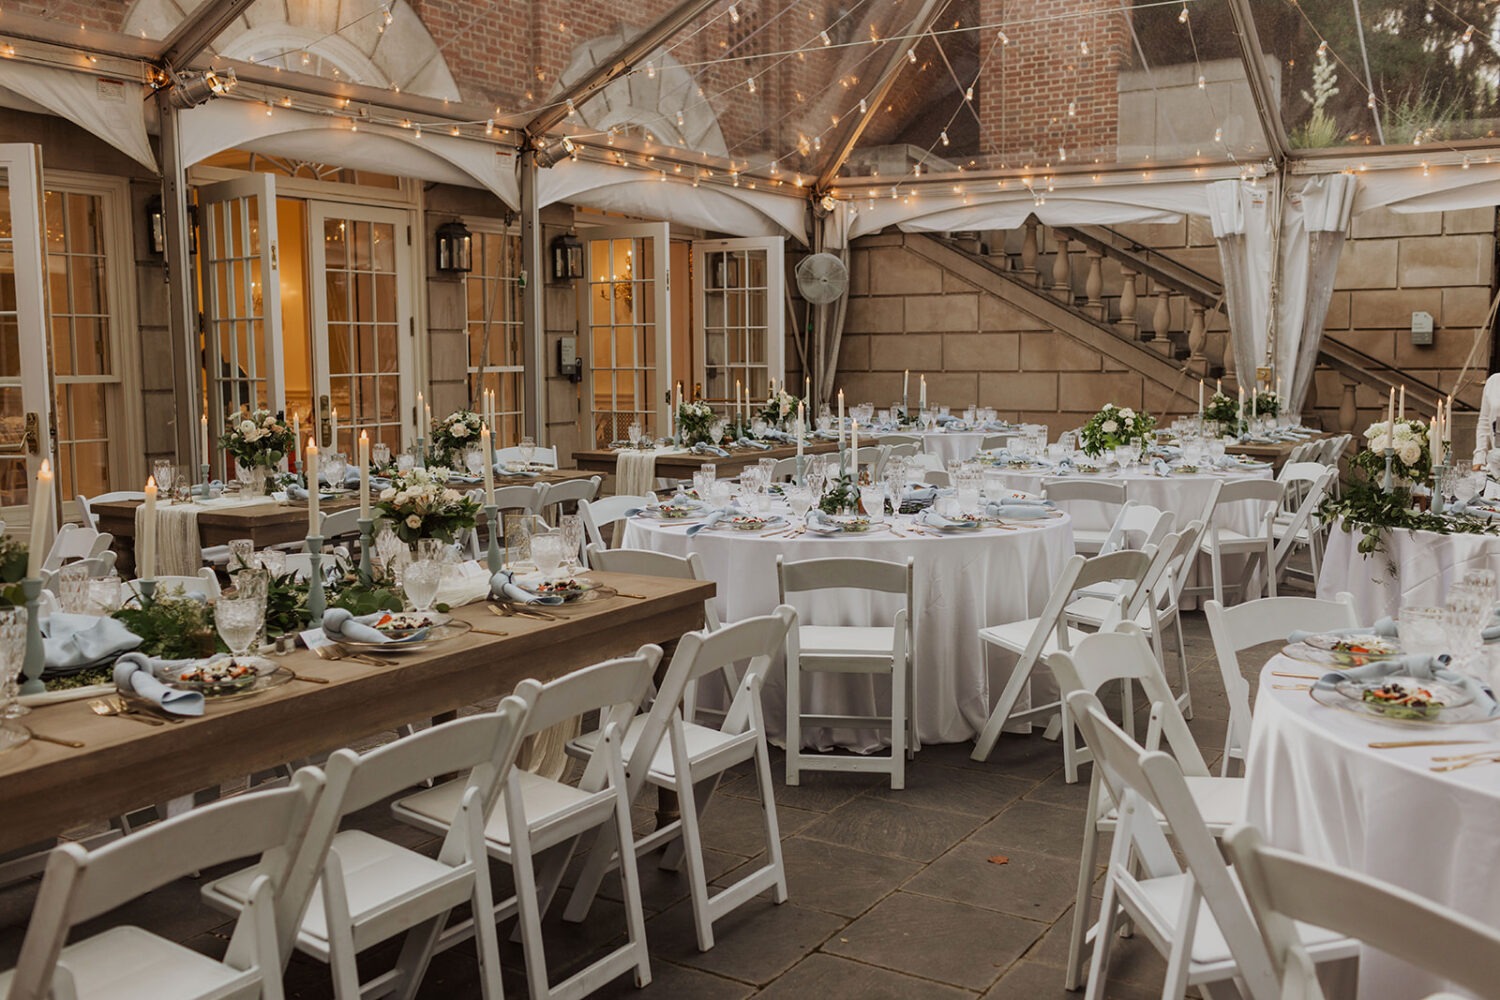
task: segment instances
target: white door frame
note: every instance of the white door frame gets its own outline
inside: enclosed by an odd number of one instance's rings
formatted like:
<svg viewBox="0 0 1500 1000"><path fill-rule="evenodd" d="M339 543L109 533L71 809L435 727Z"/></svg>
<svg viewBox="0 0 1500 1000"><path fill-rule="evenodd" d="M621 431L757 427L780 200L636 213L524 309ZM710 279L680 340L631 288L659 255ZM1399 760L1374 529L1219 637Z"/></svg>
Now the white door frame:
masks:
<svg viewBox="0 0 1500 1000"><path fill-rule="evenodd" d="M654 305L655 391L647 409L655 419L654 433L659 437L667 433L672 381L671 359L670 274L670 226L665 222L617 226L602 226L580 230L579 237L585 244L585 321L588 347L579 351L579 357L585 360L585 392L587 397L585 442L594 445L595 410L594 373L592 360L593 334L596 326L614 326L613 316L606 322L594 323L592 242L597 240L652 239L653 278L650 283Z"/></svg>
<svg viewBox="0 0 1500 1000"><path fill-rule="evenodd" d="M279 276L279 248L276 205L276 178L269 174L250 174L197 189L202 237L198 258L203 290L202 305L204 313L208 388L211 404L210 426L214 442L222 432L226 414L225 399L220 389L222 368L216 324L225 313L213 271L216 249L213 204L231 204L248 230L250 221L249 198L256 198L260 240L259 252L262 309L259 316L267 371L251 373L252 380L265 380L267 396L264 401L273 413L285 409L284 369L282 363L282 316ZM214 456L213 475L228 472L218 464L224 458L215 444L209 447ZM237 276L238 267L227 269L231 279ZM232 300L238 288L233 285L227 291ZM252 317L235 317L235 321L253 322ZM250 400L252 406L262 401Z"/></svg>
<svg viewBox="0 0 1500 1000"><path fill-rule="evenodd" d="M709 286L706 255L714 252L763 251L766 255L765 315L766 319L766 366L768 378L783 384L785 377L785 258L784 237L759 237L693 241L694 305L694 338L700 349L695 352L695 379L707 389L707 297ZM751 413L759 411L761 400L753 400Z"/></svg>
<svg viewBox="0 0 1500 1000"><path fill-rule="evenodd" d="M314 418L319 440L327 444L325 424L329 415L323 404L331 390L327 333L328 315L325 244L322 238L324 222L330 218L393 224L395 234L398 353L397 375L400 392L398 420L404 442L412 424L405 415L414 411L415 395L419 388L427 390L419 375L426 367L419 364L414 305L414 284L419 281L412 235L416 222L412 211L404 208L309 200L306 215L309 247L308 280L311 303L309 336L312 343L312 371ZM341 426L349 427L353 425L341 419Z"/></svg>
<svg viewBox="0 0 1500 1000"><path fill-rule="evenodd" d="M30 500L42 460L53 458L52 427L55 419L52 404L49 319L46 292L41 146L33 144L0 143L0 167L5 170L11 217L12 248L16 285L19 362L19 383L21 387L27 437L13 444L25 457ZM30 506L0 508L9 531L30 526ZM51 508L56 524L57 498L55 494ZM13 442L4 442L8 450Z"/></svg>

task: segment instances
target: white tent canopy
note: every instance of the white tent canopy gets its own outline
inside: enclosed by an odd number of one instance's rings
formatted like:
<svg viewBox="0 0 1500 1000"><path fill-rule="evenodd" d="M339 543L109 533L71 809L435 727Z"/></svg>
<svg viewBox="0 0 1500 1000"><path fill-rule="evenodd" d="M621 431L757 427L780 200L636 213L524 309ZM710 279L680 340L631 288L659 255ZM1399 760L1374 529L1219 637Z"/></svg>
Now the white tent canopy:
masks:
<svg viewBox="0 0 1500 1000"><path fill-rule="evenodd" d="M0 103L26 110L41 110L67 119L156 172L159 166L148 139L144 96L147 91L136 81L115 80L62 68L10 61L0 81ZM19 100L6 98L6 94L15 95Z"/></svg>

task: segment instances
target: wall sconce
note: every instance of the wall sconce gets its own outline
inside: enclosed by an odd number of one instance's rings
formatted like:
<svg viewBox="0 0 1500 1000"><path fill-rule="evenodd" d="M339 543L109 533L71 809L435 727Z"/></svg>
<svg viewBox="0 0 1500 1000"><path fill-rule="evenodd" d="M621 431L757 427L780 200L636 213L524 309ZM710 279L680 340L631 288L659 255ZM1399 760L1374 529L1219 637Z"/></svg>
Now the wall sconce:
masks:
<svg viewBox="0 0 1500 1000"><path fill-rule="evenodd" d="M578 279L583 276L583 244L573 233L556 236L551 242L552 278L556 281L564 281Z"/></svg>
<svg viewBox="0 0 1500 1000"><path fill-rule="evenodd" d="M166 247L165 220L162 196L157 195L149 198L146 204L147 233L150 249L157 255L164 256ZM190 204L188 208L189 220L188 233L190 254L196 255L198 251L197 226L197 206Z"/></svg>
<svg viewBox="0 0 1500 1000"><path fill-rule="evenodd" d="M472 270L472 233L462 222L450 222L439 226L436 232L436 268L442 272L468 272Z"/></svg>

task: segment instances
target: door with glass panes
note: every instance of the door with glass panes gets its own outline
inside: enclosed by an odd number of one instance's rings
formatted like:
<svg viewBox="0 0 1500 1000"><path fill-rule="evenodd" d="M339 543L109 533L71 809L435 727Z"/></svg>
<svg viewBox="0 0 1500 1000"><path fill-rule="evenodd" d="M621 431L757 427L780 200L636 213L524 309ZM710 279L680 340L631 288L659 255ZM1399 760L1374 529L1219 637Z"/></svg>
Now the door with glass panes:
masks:
<svg viewBox="0 0 1500 1000"><path fill-rule="evenodd" d="M34 484L41 462L52 454L52 412L43 245L44 227L40 147L29 144L0 144L0 517L11 531L29 526Z"/></svg>
<svg viewBox="0 0 1500 1000"><path fill-rule="evenodd" d="M585 233L587 293L586 393L593 444L602 448L626 437L631 424L638 424L643 435L662 437L667 433L668 390L672 386L668 253L668 225L664 223L595 228Z"/></svg>
<svg viewBox="0 0 1500 1000"><path fill-rule="evenodd" d="M312 346L320 440L353 459L357 453L355 442L362 431L374 442L382 442L399 452L415 395L403 373L415 373L414 329L410 283L411 268L410 219L406 210L312 201L307 212L311 248ZM331 411L337 410L338 441L329 441Z"/></svg>
<svg viewBox="0 0 1500 1000"><path fill-rule="evenodd" d="M741 386L755 414L769 395L769 380L784 381L784 249L781 237L697 241L693 244L696 293L694 324L698 343L696 381L702 385L705 398L734 401L737 388Z"/></svg>

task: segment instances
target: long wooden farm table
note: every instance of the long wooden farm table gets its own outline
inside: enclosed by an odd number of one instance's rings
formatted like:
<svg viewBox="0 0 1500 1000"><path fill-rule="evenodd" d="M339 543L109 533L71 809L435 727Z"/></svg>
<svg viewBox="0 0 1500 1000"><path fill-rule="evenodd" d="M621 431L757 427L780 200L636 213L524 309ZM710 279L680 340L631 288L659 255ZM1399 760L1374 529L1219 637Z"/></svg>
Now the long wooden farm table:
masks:
<svg viewBox="0 0 1500 1000"><path fill-rule="evenodd" d="M382 656L388 665L374 666L349 660L327 661L302 648L280 660L297 672L328 679L328 685L295 680L252 697L209 703L205 716L153 727L126 718L94 716L85 700L36 707L22 722L38 733L85 743L78 749L33 740L0 758L0 853L48 840L71 828L152 805L289 761L327 752L400 725L510 693L525 677L549 680L651 642L663 643L704 624L704 602L715 594L713 583L593 572L602 583L638 597L610 596L560 613L557 622L495 617L480 603L454 612L477 630L426 651Z"/></svg>

